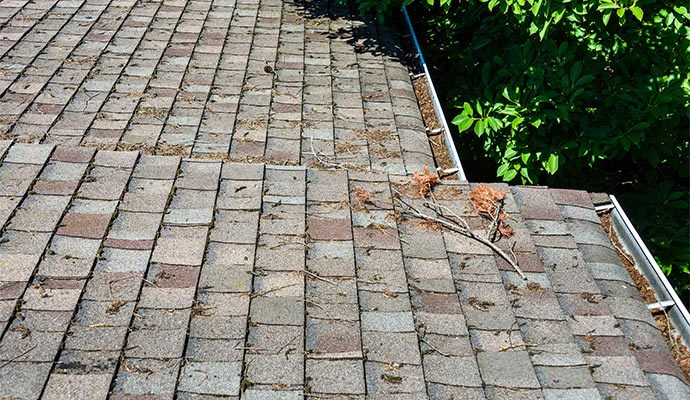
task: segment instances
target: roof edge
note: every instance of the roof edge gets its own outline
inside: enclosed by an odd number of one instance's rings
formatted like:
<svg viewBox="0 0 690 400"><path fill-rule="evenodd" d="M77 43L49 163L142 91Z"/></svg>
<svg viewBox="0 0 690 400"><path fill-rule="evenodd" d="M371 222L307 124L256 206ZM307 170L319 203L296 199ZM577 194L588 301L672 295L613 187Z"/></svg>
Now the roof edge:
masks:
<svg viewBox="0 0 690 400"><path fill-rule="evenodd" d="M661 269L634 227L614 195L609 195L612 206L601 206L605 210L611 208L612 225L625 250L630 254L635 262L635 266L648 282L654 293L658 302L649 305L650 309L660 308L664 310L686 346L690 345L690 314Z"/></svg>
<svg viewBox="0 0 690 400"><path fill-rule="evenodd" d="M426 81L429 94L431 98L437 119L444 133L447 150L457 171L459 181L467 181L465 173L456 147L454 142L444 113L437 94L419 43L413 26L405 6L402 6L402 13L410 35L414 44L415 50L419 56L420 67L422 68L424 77Z"/></svg>

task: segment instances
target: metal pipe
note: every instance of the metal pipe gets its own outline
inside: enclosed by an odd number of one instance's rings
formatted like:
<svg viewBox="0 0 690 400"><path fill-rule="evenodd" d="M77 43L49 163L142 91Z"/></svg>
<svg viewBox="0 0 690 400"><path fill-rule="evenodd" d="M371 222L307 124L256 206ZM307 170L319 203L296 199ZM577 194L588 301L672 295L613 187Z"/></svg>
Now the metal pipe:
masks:
<svg viewBox="0 0 690 400"><path fill-rule="evenodd" d="M609 195L613 206L611 213L612 226L625 250L630 254L635 262L635 266L644 276L654 292L658 303L649 304L649 308L664 309L686 347L690 342L690 314L661 269L626 215L615 196Z"/></svg>
<svg viewBox="0 0 690 400"><path fill-rule="evenodd" d="M442 126L444 133L447 150L454 165L458 170L458 179L463 181L467 180L456 148L442 108L439 100L426 63L423 56L421 48L418 41L413 27L405 6L402 6L402 13L406 22L408 29L416 50L419 56L420 65L423 70L427 84L427 88L432 101L438 122Z"/></svg>

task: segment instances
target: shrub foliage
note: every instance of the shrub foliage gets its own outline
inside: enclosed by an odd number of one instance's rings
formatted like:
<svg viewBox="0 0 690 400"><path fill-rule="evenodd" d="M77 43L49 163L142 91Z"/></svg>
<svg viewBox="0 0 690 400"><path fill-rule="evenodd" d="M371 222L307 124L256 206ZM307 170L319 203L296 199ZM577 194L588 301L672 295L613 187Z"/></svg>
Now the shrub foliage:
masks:
<svg viewBox="0 0 690 400"><path fill-rule="evenodd" d="M444 100L459 134L459 149L464 159L480 159L495 168L495 177L511 182L573 186L617 194L682 296L690 299L688 195L690 94L690 12L680 2L645 0L417 0L410 11L427 49L425 53L435 67L434 78L442 82ZM359 0L360 10L388 14L401 5L401 1Z"/></svg>

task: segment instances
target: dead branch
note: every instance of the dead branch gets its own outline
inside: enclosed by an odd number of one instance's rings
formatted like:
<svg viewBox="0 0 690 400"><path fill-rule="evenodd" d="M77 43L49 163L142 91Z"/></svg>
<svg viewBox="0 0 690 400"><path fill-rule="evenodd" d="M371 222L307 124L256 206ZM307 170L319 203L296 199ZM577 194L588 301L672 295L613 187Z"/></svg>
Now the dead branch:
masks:
<svg viewBox="0 0 690 400"><path fill-rule="evenodd" d="M470 227L466 220L454 212L453 210L446 206L442 205L438 203L430 203L425 200L424 205L428 208L430 208L438 214L451 221L459 225L462 225L462 228L467 229L465 230L471 231ZM449 218L442 212L444 211L448 212L455 220L454 221Z"/></svg>
<svg viewBox="0 0 690 400"><path fill-rule="evenodd" d="M314 148L313 139L313 135L310 138L310 143L311 153L320 164L326 167L331 167L341 169L348 170L348 168L342 164L332 161L326 158L330 158Z"/></svg>
<svg viewBox="0 0 690 400"><path fill-rule="evenodd" d="M492 221L487 234L487 239L493 242L495 241L496 233L501 222L500 219L501 214L504 203L504 198L501 198L497 204L490 199L488 199L493 205L493 207L496 211L495 215L493 216L490 215L492 219Z"/></svg>
<svg viewBox="0 0 690 400"><path fill-rule="evenodd" d="M454 217L464 222L463 226L436 211L436 214L441 216L442 218L426 214L422 212L414 206L402 199L400 193L396 191L394 198L400 203L408 208L405 212L415 217L429 221L437 222L451 231L458 233L464 236L477 241L488 247L502 258L519 274L522 279L527 280L527 278L515 262L502 250L490 241L482 237L476 235L469 229L466 221L453 213ZM428 209L428 204L434 204L433 203L424 202ZM436 208L446 207L436 204Z"/></svg>

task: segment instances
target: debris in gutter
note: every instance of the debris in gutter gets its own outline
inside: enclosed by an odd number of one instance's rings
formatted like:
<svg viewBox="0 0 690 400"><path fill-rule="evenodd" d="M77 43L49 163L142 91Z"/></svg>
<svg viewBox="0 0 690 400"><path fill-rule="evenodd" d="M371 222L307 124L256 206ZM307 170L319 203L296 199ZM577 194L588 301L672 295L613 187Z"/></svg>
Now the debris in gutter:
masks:
<svg viewBox="0 0 690 400"><path fill-rule="evenodd" d="M647 305L659 302L646 279L636 267L632 257L624 251L616 234L612 227L610 209L606 209L600 217L602 225L607 233L611 242L615 249L622 264L631 277L641 297ZM687 380L690 381L690 349L683 344L672 325L664 308L663 307L655 310L650 310L671 353L683 372Z"/></svg>

